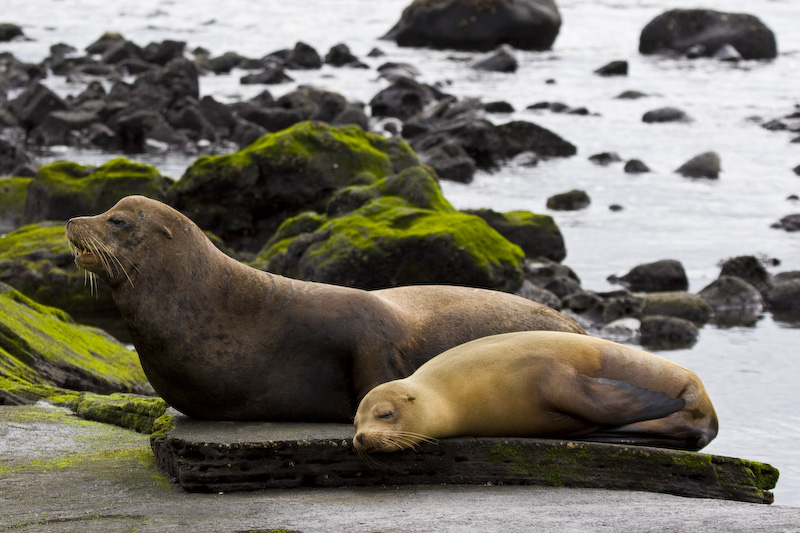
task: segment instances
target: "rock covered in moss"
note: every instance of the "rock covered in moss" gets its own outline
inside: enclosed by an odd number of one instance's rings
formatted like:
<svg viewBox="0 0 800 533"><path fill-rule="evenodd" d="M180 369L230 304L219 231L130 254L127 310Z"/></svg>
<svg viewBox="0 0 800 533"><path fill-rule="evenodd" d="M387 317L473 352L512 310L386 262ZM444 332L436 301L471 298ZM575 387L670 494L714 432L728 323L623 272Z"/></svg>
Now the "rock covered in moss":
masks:
<svg viewBox="0 0 800 533"><path fill-rule="evenodd" d="M27 195L27 188L32 179L29 178L10 177L6 178L0 178L0 234L8 232L20 226L22 223Z"/></svg>
<svg viewBox="0 0 800 533"><path fill-rule="evenodd" d="M152 390L144 374L136 354L100 330L76 324L65 312L39 304L7 285L0 284L0 345L0 403L14 404L42 398L38 391L48 391L54 388L101 393L128 392L151 394Z"/></svg>
<svg viewBox="0 0 800 533"><path fill-rule="evenodd" d="M170 183L169 179L161 175L153 166L132 162L125 158L116 158L98 167L82 165L73 162L61 161L41 167L28 188L28 193L23 224L48 220L59 220L64 221L75 216L92 215L106 211L123 197L136 194L162 200Z"/></svg>
<svg viewBox="0 0 800 533"><path fill-rule="evenodd" d="M369 289L411 284L447 283L496 289L512 292L521 286L523 250L505 239L480 218L450 209L419 208L399 196L381 196L340 217L322 218L318 216L302 215L284 223L259 257L256 265L272 272L302 279L327 282ZM319 225L311 232L297 233L297 228L310 220Z"/></svg>
<svg viewBox="0 0 800 533"><path fill-rule="evenodd" d="M396 41L399 46L407 46L489 51L502 44L508 44L519 49L532 50L546 50L551 47L560 30L561 18L555 2L551 0L416 0L404 10L401 18L384 38Z"/></svg>
<svg viewBox="0 0 800 533"><path fill-rule="evenodd" d="M268 240L283 220L307 210L323 211L332 194L340 188L356 184L367 185L419 163L417 157L404 141L366 132L358 126L333 127L326 123L305 121L280 132L264 136L243 150L225 156L206 156L199 158L169 191L169 203L187 215L202 228L213 232L234 248L256 251Z"/></svg>
<svg viewBox="0 0 800 533"><path fill-rule="evenodd" d="M681 318L697 324L704 324L709 320L713 312L713 308L702 297L683 291L668 291L664 292L650 292L645 297L645 304L640 316L664 316Z"/></svg>
<svg viewBox="0 0 800 533"><path fill-rule="evenodd" d="M110 290L100 281L94 291L89 287L88 279L74 264L73 255L65 238L63 224L59 222L46 222L39 224L26 225L0 238L0 281L12 286L27 296L43 304L66 310L70 312L111 314L119 316L111 298Z"/></svg>
<svg viewBox="0 0 800 533"><path fill-rule="evenodd" d="M527 211L515 211L504 213L499 213L489 209L481 209L477 210L466 210L465 212L479 216L508 240L522 248L527 258L534 258L541 257L558 262L562 261L566 256L566 250L563 237L553 218L548 215L537 214Z"/></svg>

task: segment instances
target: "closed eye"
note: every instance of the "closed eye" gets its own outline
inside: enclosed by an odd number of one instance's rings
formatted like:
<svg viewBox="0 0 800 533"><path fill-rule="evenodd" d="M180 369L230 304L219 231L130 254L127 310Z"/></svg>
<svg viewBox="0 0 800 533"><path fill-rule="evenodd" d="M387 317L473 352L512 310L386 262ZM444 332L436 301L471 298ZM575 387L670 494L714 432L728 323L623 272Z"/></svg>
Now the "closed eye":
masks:
<svg viewBox="0 0 800 533"><path fill-rule="evenodd" d="M126 224L125 220L119 217L112 217L108 219L109 223L116 226L122 226Z"/></svg>
<svg viewBox="0 0 800 533"><path fill-rule="evenodd" d="M383 419L388 419L393 417L394 415L395 414L391 411L389 411L378 415L378 418Z"/></svg>

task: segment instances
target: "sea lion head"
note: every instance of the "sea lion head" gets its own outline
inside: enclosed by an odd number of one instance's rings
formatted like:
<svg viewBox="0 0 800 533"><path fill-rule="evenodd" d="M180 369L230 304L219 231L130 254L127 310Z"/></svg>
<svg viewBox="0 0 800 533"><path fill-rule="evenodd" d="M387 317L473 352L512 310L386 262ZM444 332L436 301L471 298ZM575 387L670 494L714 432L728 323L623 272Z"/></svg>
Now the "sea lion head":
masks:
<svg viewBox="0 0 800 533"><path fill-rule="evenodd" d="M425 434L424 398L420 397L420 392L405 380L397 380L379 385L370 391L361 401L354 419L355 435L353 441L354 448L359 453L390 452L409 448L423 441L434 441L431 437Z"/></svg>
<svg viewBox="0 0 800 533"><path fill-rule="evenodd" d="M134 286L137 280L149 272L163 272L167 267L170 244L180 234L197 228L189 219L165 204L142 196L128 196L104 213L94 216L77 217L68 221L65 230L66 235L75 256L75 264L102 279L113 289L126 283Z"/></svg>

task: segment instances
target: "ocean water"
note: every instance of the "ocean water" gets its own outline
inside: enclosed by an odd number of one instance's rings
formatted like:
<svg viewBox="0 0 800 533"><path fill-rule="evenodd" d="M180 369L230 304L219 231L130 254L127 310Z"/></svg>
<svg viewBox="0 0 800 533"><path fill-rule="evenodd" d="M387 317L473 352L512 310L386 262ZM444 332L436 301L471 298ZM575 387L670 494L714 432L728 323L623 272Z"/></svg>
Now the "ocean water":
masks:
<svg viewBox="0 0 800 533"><path fill-rule="evenodd" d="M608 275L621 275L637 264L668 258L681 260L690 279L690 290L696 293L718 276L720 260L744 254L780 260L770 271L800 270L800 236L769 228L783 216L800 212L800 203L786 198L800 192L800 178L791 171L800 164L800 143L791 143L792 133L767 131L759 124L792 113L800 102L800 4L795 0L689 0L559 0L563 26L551 52L515 52L521 66L515 74L476 72L466 66L478 53L400 48L379 38L397 21L408 0L306 0L302 2L235 0L224 2L143 0L132 5L96 0L4 0L0 21L20 24L31 41L0 43L0 51L10 51L22 60L38 62L48 55L49 46L62 41L82 49L106 31L117 31L141 45L166 39L186 40L188 50L201 45L216 55L232 50L255 58L304 40L322 54L341 41L373 68L367 70L324 67L320 71L291 72L296 82L267 87L277 97L302 84L312 84L366 103L388 83L378 77L374 68L386 61L410 62L420 70L422 82L439 83L454 96L509 101L517 112L489 117L496 123L526 119L552 130L578 146L578 155L527 167L511 162L493 173L479 173L472 185L442 182L446 197L458 208L524 209L553 215L565 236L568 255L564 262L578 273L586 290L609 290ZM696 371L705 383L720 417L720 434L706 452L769 462L782 471L775 493L776 504L800 506L800 403L796 392L800 382L800 324L780 322L766 312L753 327L703 327L694 348L658 353ZM638 55L640 29L667 7L700 8L755 14L777 34L779 58L728 64L706 59L690 60ZM240 71L230 75L202 77L201 92L228 102L252 97L265 87L239 85ZM689 180L673 171L696 154L711 150L720 154L723 170L718 180ZM591 196L591 206L578 212L549 212L544 204L550 195L581 188ZM154 164L165 174L178 179L194 158L177 152L131 157ZM640 158L654 171L644 175L625 175L620 162L602 168L587 159L598 152L616 152L625 160ZM640 120L645 111L666 106L680 107L694 119L690 124L647 125ZM117 155L60 148L44 156L43 160L67 159L98 164ZM589 117L525 109L541 100L588 108ZM600 78L592 71L618 58L630 62L628 77ZM87 81L50 77L45 82L63 95L81 91ZM650 96L634 101L614 98L632 88ZM365 57L376 46L388 55L377 60ZM608 210L611 203L623 206L621 212Z"/></svg>

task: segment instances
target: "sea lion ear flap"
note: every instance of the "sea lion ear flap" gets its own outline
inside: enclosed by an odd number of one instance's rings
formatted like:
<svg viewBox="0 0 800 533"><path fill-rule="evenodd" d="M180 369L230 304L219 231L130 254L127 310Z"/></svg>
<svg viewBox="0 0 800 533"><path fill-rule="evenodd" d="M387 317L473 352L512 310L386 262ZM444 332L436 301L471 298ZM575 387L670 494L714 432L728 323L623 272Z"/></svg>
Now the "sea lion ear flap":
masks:
<svg viewBox="0 0 800 533"><path fill-rule="evenodd" d="M162 233L164 233L168 239L172 240L172 234L171 230L167 227L166 226L162 226L161 229Z"/></svg>
<svg viewBox="0 0 800 533"><path fill-rule="evenodd" d="M408 396L406 400L410 402L416 400L416 397L412 396Z"/></svg>

